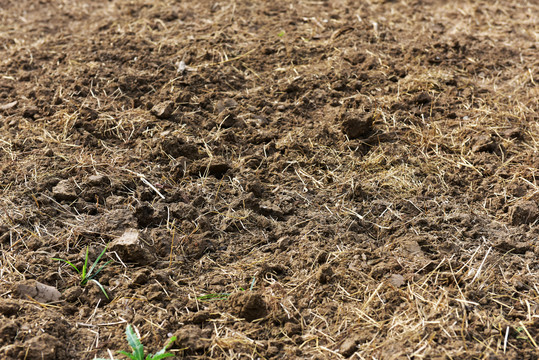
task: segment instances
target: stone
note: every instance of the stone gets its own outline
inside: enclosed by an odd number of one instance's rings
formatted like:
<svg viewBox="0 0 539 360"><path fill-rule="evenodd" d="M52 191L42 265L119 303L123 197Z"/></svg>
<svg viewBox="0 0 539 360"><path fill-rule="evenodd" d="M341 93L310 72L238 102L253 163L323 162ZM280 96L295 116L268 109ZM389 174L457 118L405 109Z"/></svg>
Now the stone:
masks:
<svg viewBox="0 0 539 360"><path fill-rule="evenodd" d="M112 241L109 247L110 251L117 253L123 261L137 263L141 265L149 264L150 260L150 255L147 249L143 248L138 229L129 228L118 238Z"/></svg>
<svg viewBox="0 0 539 360"><path fill-rule="evenodd" d="M87 180L88 185L95 186L108 185L110 184L110 180L107 176L103 175L91 175L93 176L89 176Z"/></svg>
<svg viewBox="0 0 539 360"><path fill-rule="evenodd" d="M393 286L397 288L400 287L405 284L405 280L403 276L399 274L392 274L389 279L389 283Z"/></svg>
<svg viewBox="0 0 539 360"><path fill-rule="evenodd" d="M14 292L21 298L26 299L29 297L38 302L43 303L47 303L56 302L60 300L62 295L55 287L46 285L41 283L34 280L29 280L15 284Z"/></svg>
<svg viewBox="0 0 539 360"><path fill-rule="evenodd" d="M357 345L359 344L360 340L358 336L356 335L352 335L344 341L341 345L339 349L340 354L344 357L347 358L351 357L356 351L357 349Z"/></svg>
<svg viewBox="0 0 539 360"><path fill-rule="evenodd" d="M155 105L152 107L151 112L155 116L160 119L169 119L172 114L174 110L174 103L171 101L166 101Z"/></svg>
<svg viewBox="0 0 539 360"><path fill-rule="evenodd" d="M77 199L77 195L74 184L68 180L61 180L57 185L53 187L52 192L55 199L59 201L73 201Z"/></svg>

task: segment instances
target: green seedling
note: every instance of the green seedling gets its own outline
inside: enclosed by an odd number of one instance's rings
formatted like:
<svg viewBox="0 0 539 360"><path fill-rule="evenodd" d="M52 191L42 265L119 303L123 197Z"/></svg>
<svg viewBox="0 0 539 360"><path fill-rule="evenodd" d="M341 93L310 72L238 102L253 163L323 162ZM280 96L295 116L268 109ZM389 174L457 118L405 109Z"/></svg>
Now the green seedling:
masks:
<svg viewBox="0 0 539 360"><path fill-rule="evenodd" d="M210 294L204 295L197 297L197 300L202 301L207 301L220 300L228 298L231 295L228 293L214 293Z"/></svg>
<svg viewBox="0 0 539 360"><path fill-rule="evenodd" d="M176 339L176 336L171 337L167 344L159 351L155 354L148 354L144 359L144 350L143 345L131 325L127 325L126 332L127 340L129 345L132 349L132 354L125 351L119 351L119 353L126 356L132 360L158 360L174 356L174 354L165 352L169 348ZM112 360L110 359L97 358L93 360Z"/></svg>
<svg viewBox="0 0 539 360"><path fill-rule="evenodd" d="M282 29L277 35L282 38L283 36L284 38L285 33L284 29L283 31Z"/></svg>
<svg viewBox="0 0 539 360"><path fill-rule="evenodd" d="M85 260L82 269L77 268L73 263L67 260L58 258L53 258L53 260L60 261L65 263L69 265L79 274L81 279L80 284L81 286L85 286L89 282L91 281L98 285L98 286L106 297L108 299L109 299L108 295L105 290L102 284L101 284L94 278L113 260L110 260L105 263L94 272L100 261L102 257L105 253L108 247L105 247L101 253L88 269L88 258L89 260L88 246L86 249Z"/></svg>

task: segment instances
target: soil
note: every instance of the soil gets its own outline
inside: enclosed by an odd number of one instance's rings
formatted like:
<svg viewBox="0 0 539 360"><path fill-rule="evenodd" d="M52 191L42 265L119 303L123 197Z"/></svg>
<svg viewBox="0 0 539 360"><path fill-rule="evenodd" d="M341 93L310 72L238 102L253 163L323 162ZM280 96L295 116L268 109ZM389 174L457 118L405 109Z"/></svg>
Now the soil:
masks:
<svg viewBox="0 0 539 360"><path fill-rule="evenodd" d="M146 350L156 353L174 334L178 337L169 350L178 358L195 359L420 359L537 359L539 338L538 239L539 204L538 27L539 4L535 1L407 0L257 2L253 1L89 0L60 1L2 0L0 12L0 359L93 359L129 349L124 332L129 323L138 330ZM93 281L81 287L79 275L62 258L81 268L86 254L92 263L107 246L102 262L113 260L95 277L107 294Z"/></svg>

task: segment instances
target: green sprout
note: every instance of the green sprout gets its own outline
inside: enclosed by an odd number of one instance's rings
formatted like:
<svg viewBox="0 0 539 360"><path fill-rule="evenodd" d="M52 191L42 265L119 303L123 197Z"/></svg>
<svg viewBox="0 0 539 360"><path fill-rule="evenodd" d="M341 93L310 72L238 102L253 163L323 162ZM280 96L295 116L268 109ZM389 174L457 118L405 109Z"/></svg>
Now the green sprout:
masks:
<svg viewBox="0 0 539 360"><path fill-rule="evenodd" d="M94 272L95 268L96 268L107 249L106 246L101 253L88 269L88 260L89 258L88 247L86 247L86 251L84 264L81 270L71 262L67 260L58 258L51 258L54 260L64 262L71 266L80 276L81 280L79 285L83 286L87 285L88 282L91 281L98 285L98 286L106 297L108 299L109 299L108 295L105 290L102 284L101 284L94 278L113 260L110 260L105 263Z"/></svg>
<svg viewBox="0 0 539 360"><path fill-rule="evenodd" d="M165 358L175 356L171 353L167 353L166 351L172 344L176 340L176 336L172 336L166 345L159 351L155 354L148 354L144 359L144 348L139 338L133 329L132 325L128 325L126 329L126 333L127 339L129 346L133 349L132 354L125 351L119 351L119 353L126 356L132 360L160 360ZM97 358L93 360L111 360L109 359Z"/></svg>
<svg viewBox="0 0 539 360"><path fill-rule="evenodd" d="M281 30L277 35L282 38L285 34L285 31L283 30Z"/></svg>
<svg viewBox="0 0 539 360"><path fill-rule="evenodd" d="M228 298L231 295L228 293L214 293L210 294L204 295L197 297L197 300L201 301L205 301L220 300Z"/></svg>

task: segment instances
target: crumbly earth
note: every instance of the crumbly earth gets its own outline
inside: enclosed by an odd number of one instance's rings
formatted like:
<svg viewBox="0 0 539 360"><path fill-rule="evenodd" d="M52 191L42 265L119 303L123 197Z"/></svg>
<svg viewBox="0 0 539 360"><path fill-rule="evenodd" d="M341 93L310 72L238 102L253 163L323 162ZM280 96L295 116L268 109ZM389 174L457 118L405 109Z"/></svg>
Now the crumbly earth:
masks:
<svg viewBox="0 0 539 360"><path fill-rule="evenodd" d="M170 350L177 358L196 359L485 359L537 359L539 338L538 239L539 96L538 5L536 1L347 0L293 1L49 0L2 0L0 12L0 359L92 359L127 350L126 325L135 326L147 351L156 352L175 334ZM73 267L51 258L67 259L80 269L87 249L90 263L108 246L102 261L113 260L95 278L108 294L108 299L94 281L82 286Z"/></svg>

